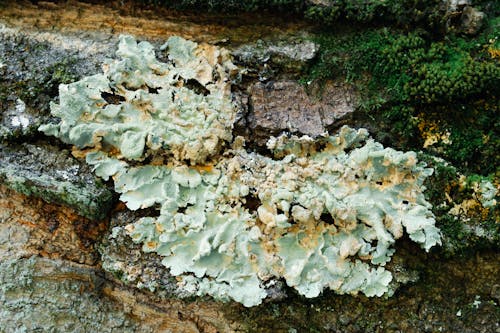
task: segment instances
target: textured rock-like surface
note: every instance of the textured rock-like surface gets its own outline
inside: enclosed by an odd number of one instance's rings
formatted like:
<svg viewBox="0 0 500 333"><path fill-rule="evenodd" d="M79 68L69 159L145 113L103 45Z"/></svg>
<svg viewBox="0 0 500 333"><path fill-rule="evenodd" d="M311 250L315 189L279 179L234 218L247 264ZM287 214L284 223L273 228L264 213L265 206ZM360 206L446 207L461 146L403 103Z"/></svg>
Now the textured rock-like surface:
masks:
<svg viewBox="0 0 500 333"><path fill-rule="evenodd" d="M482 12L471 6L467 6L462 12L460 29L465 33L470 35L474 35L478 33L482 27L486 14Z"/></svg>
<svg viewBox="0 0 500 333"><path fill-rule="evenodd" d="M345 85L337 84L327 84L320 98L308 94L303 86L294 81L277 81L265 84L260 82L253 85L249 88L249 102L252 110L248 115L248 125L252 132L252 139L259 144L265 144L270 135L276 135L283 131L304 134L315 137L325 133L329 127L337 120L354 111L354 101L352 89Z"/></svg>
<svg viewBox="0 0 500 333"><path fill-rule="evenodd" d="M24 144L19 146L8 146L0 145L0 178L5 185L17 191L26 195L42 198L47 202L66 205L73 208L81 215L93 220L99 220L105 218L112 205L112 194L102 182L91 174L88 166L82 164L70 156L68 151L62 151L48 145L40 145Z"/></svg>
<svg viewBox="0 0 500 333"><path fill-rule="evenodd" d="M21 136L35 136L41 123L46 122L49 115L49 102L57 96L58 85L63 82L77 79L95 72L100 66L106 56L110 56L111 47L114 43L114 37L96 34L91 39L89 36L63 35L48 32L14 28L3 26L0 18L0 74L2 78L0 82L0 138L14 141Z"/></svg>
<svg viewBox="0 0 500 333"><path fill-rule="evenodd" d="M94 270L78 266L69 262L31 257L4 260L0 262L0 323L2 327L2 332L22 332L47 331L84 332L96 331L103 332L134 332L138 326L126 318L125 314L121 311L111 302L102 302L97 301L98 290L102 282Z"/></svg>
<svg viewBox="0 0 500 333"><path fill-rule="evenodd" d="M306 39L284 39L276 42L260 40L254 44L245 44L233 50L232 54L234 55L236 63L246 68L246 75L257 77L261 81L267 81L279 74L286 73L287 76L291 73L301 73L316 56L319 48L314 42Z"/></svg>
<svg viewBox="0 0 500 333"><path fill-rule="evenodd" d="M478 33L483 25L486 15L486 14L472 6L474 5L473 1L467 0L445 0L443 2L446 8L447 28L451 30L456 29L463 33L470 35L474 35Z"/></svg>
<svg viewBox="0 0 500 333"><path fill-rule="evenodd" d="M106 224L102 222L94 222L76 214L74 210L64 206L48 204L41 199L22 195L1 185L0 190L0 246L1 256L24 255L41 255L53 258L61 258L84 264L96 264L98 256L93 246L99 238L101 233L106 229Z"/></svg>
<svg viewBox="0 0 500 333"><path fill-rule="evenodd" d="M230 323L220 312L218 304L207 302L203 304L189 303L165 297L160 301L150 295L135 293L120 287L120 281L111 282L112 277L104 278L104 273L97 263L98 256L94 247L107 225L94 223L78 215L67 207L47 204L42 199L26 197L2 186L0 190L0 332L97 332L231 332ZM124 253L134 255L128 248Z"/></svg>
<svg viewBox="0 0 500 333"><path fill-rule="evenodd" d="M0 331L8 333L13 332L72 332L76 333L97 332L152 332L173 332L186 333L209 332L234 332L224 318L216 310L218 305L207 303L203 305L181 303L180 301L158 302L153 306L146 296L118 289L102 277L99 269L62 260L41 258L35 256L24 258L14 256L0 261Z"/></svg>

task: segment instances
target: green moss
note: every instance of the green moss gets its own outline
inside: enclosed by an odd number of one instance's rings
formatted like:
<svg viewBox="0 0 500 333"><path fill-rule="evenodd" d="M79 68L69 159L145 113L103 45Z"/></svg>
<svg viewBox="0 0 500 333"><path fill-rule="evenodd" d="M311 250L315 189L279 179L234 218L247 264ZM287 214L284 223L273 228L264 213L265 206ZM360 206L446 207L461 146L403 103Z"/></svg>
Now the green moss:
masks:
<svg viewBox="0 0 500 333"><path fill-rule="evenodd" d="M474 39L452 35L438 38L424 30L405 31L388 28L380 28L372 30L354 30L338 33L322 32L313 40L320 45L319 56L304 78L304 82L317 81L324 82L331 79L344 79L358 87L361 97L358 107L369 121L374 123L383 132L388 132L390 139L387 143L403 149L423 149L424 135L418 126L431 120L442 127L438 130L450 132L449 142L428 147L428 151L448 159L466 172L478 172L484 174L494 172L498 165L498 157L496 153L500 149L498 111L498 96L500 92L500 64L495 53L498 49L499 17L492 17L483 32Z"/></svg>
<svg viewBox="0 0 500 333"><path fill-rule="evenodd" d="M496 31L484 36L478 40L468 40L457 37L435 41L423 30L407 33L383 28L378 30L357 32L342 36L325 34L316 39L322 48L319 60L311 69L309 79L326 79L341 75L349 81L366 79L365 90L368 95L379 95L394 103L409 103L417 105L468 99L474 95L481 93L490 95L497 92L500 75L500 67L497 61L490 57L487 50L488 40L493 38Z"/></svg>
<svg viewBox="0 0 500 333"><path fill-rule="evenodd" d="M335 0L326 5L311 5L306 8L305 13L306 18L329 25L342 21L352 21L362 23L382 22L387 23L393 23L404 26L417 23L435 27L442 26L444 14L441 1L439 0L422 0L418 1L410 0L389 0L385 1L371 0L366 1L352 0Z"/></svg>
<svg viewBox="0 0 500 333"><path fill-rule="evenodd" d="M357 0L339 0L325 1L321 4L315 4L311 1L301 0L249 0L245 1L233 0L141 0L137 3L149 6L160 6L172 9L219 13L260 12L266 11L271 12L282 12L288 15L301 15L310 21L323 26L331 26L341 21L365 23L381 22L407 26L417 24L429 27L442 28L445 22L444 7L441 0L388 0L384 1L376 0L361 1Z"/></svg>
<svg viewBox="0 0 500 333"><path fill-rule="evenodd" d="M500 120L498 116L500 109L499 100L496 98L491 98L489 102L480 101L457 106L453 106L448 108L458 108L461 110L456 110L456 114L451 116L444 122L446 126L450 128L450 139L451 143L443 148L443 156L450 161L458 166L462 166L462 170L485 175L500 172L500 157L498 153L500 150ZM446 107L442 107L441 110L446 111Z"/></svg>

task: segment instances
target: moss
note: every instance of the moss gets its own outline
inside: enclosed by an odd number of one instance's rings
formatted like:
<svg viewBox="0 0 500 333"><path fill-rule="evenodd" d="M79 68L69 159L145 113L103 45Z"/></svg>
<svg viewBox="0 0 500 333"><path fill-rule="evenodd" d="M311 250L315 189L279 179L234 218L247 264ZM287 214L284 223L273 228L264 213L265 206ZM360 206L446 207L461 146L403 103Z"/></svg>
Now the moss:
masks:
<svg viewBox="0 0 500 333"><path fill-rule="evenodd" d="M52 86L57 87L61 84L66 84L74 81L78 79L78 75L74 72L73 67L77 62L77 59L74 57L68 57L58 62L53 64L46 69L48 74L48 79L49 77L48 83Z"/></svg>
<svg viewBox="0 0 500 333"><path fill-rule="evenodd" d="M474 41L456 37L434 41L428 33L420 29L410 33L385 28L376 30L356 32L345 35L324 34L316 39L322 48L318 61L311 69L308 79L327 79L340 75L351 81L366 79L365 86L367 97L381 96L393 103L408 103L416 105L435 103L444 103L458 100L466 100L477 94L490 95L497 93L500 74L500 66L488 53L489 42L497 33L496 29Z"/></svg>
<svg viewBox="0 0 500 333"><path fill-rule="evenodd" d="M494 50L498 49L499 17L491 17L485 29L476 39L453 35L438 37L422 29L417 29L411 32L389 28L355 30L349 29L340 33L322 32L313 40L320 45L319 55L304 78L304 82L317 81L324 82L328 80L344 78L359 89L361 98L358 107L368 120L382 132L387 132L390 139L386 144L394 145L402 149L420 149L424 147L429 152L448 159L455 164L464 172L478 172L484 174L495 172L498 165L499 136L498 105L498 96L500 92L500 66ZM440 126L434 130L449 134L446 141L427 147L425 138L430 134L422 130L429 121Z"/></svg>
<svg viewBox="0 0 500 333"><path fill-rule="evenodd" d="M418 1L408 0L392 0L382 1L372 0L366 1L339 0L332 1L327 5L311 5L306 8L305 13L306 18L328 25L332 25L340 21L352 21L362 23L382 22L396 24L401 26L405 26L419 24L435 27L443 26L444 22L444 9L440 0L422 0Z"/></svg>
<svg viewBox="0 0 500 333"><path fill-rule="evenodd" d="M251 0L245 1L233 0L139 0L135 3L148 6L159 6L177 10L188 10L197 12L228 13L232 14L243 12L270 12L301 16L313 23L325 27L331 27L340 22L373 23L379 24L383 23L394 24L400 26L412 26L416 24L437 30L443 30L446 22L445 8L441 0L388 0L384 1L376 0L361 1L357 0L342 0L322 1L318 4L305 0Z"/></svg>

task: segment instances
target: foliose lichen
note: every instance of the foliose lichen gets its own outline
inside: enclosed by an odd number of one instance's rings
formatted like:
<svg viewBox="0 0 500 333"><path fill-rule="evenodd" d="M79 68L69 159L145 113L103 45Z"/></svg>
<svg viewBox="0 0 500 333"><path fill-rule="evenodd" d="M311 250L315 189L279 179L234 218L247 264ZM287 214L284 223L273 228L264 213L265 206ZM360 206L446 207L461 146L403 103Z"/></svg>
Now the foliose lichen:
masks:
<svg viewBox="0 0 500 333"><path fill-rule="evenodd" d="M137 43L131 36L121 36L117 55L123 59L103 64L104 73L90 76L69 85L60 84L59 93L60 103L51 103L51 114L62 119L60 123L44 125L40 129L48 134L57 136L66 143L71 143L81 148L102 146L103 149L115 148L123 158L134 160L142 160L157 153L167 155L172 154L175 159L190 161L194 163L203 162L209 155L214 154L222 143L231 139L231 132L227 130L235 120L230 97L230 76L236 73L236 68L230 61L228 52L209 45L197 46L196 43L184 40L179 37L172 37L161 47L169 51L168 64L156 60L153 46L146 42Z"/></svg>
<svg viewBox="0 0 500 333"><path fill-rule="evenodd" d="M159 217L144 217L126 226L125 230L135 242L142 243L144 252L153 252L163 257L162 262L178 279L179 288L196 295L210 295L222 300L233 299L247 306L258 305L266 296L266 286L281 278L305 297L317 297L326 287L341 293L363 293L369 296L380 296L388 291L392 275L384 267L394 252L392 245L405 232L426 250L441 242L430 207L423 195L423 180L433 172L417 161L415 153L394 151L370 139L366 130L344 127L335 135L316 138L283 135L268 141L268 147L274 156L268 157L244 150L244 141L238 136L223 153L220 148L232 139L231 131L236 111L230 100L230 78L237 73L226 51L172 37L165 44L169 63L156 61L152 45L146 42L136 43L132 37L121 37L118 54L122 59L105 64L105 72L60 88L60 104L52 104L52 113L61 119L60 123L42 126L41 130L85 150L83 154L98 176L106 179L112 177L121 200L132 210L158 206Z"/></svg>

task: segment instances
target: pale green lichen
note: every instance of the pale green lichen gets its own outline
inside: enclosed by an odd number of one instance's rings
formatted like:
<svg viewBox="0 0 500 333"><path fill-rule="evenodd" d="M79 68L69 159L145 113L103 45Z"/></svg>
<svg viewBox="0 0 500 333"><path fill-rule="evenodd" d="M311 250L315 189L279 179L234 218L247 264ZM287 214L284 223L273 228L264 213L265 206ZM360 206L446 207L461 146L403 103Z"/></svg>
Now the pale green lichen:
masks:
<svg viewBox="0 0 500 333"><path fill-rule="evenodd" d="M137 43L132 37L121 36L117 54L122 60L108 62L103 67L105 73L91 76L74 83L59 86L60 104L51 104L51 113L62 119L59 124L42 125L41 130L48 134L57 136L65 142L75 144L78 148L97 147L114 153L127 159L138 160L157 153L172 154L177 160L187 160L194 163L201 162L218 151L222 143L231 139L230 129L234 121L235 114L230 99L230 80L235 71L227 52L208 45L201 46L175 37L170 38L164 47L169 53L170 62L164 63L157 60L152 45L146 42ZM203 94L198 93L189 86L203 87Z"/></svg>
<svg viewBox="0 0 500 333"><path fill-rule="evenodd" d="M492 208L496 206L497 202L495 198L498 193L498 190L492 182L488 180L482 180L479 184L480 200L484 208Z"/></svg>
<svg viewBox="0 0 500 333"><path fill-rule="evenodd" d="M440 242L440 234L423 193L423 181L433 171L418 163L414 152L403 153L387 148L369 138L366 130L343 127L337 135L318 138L281 136L270 140L268 147L275 156L267 157L246 151L240 138L221 156L214 147L231 138L231 122L235 113L230 104L227 86L212 87L212 80L203 80L197 66L206 59L198 51L200 46L177 37L169 39L167 46L171 63L163 64L154 59L153 48L144 42L137 48L129 37L122 37L119 54L125 60L110 62L106 76L97 76L74 83L75 90L61 88L61 105L53 105L53 113L62 118L60 125L45 126L44 130L80 147L97 147L86 154L86 160L103 179L114 178L116 190L130 209L160 207L159 217L145 217L125 227L126 232L148 252L153 252L163 257L162 263L178 278L180 288L197 295L209 294L219 299L233 299L247 306L259 304L266 295L265 285L281 278L306 297L317 297L325 287L341 293L362 292L369 296L379 296L389 291L392 274L383 267L394 253L392 245L406 231L412 239L427 250ZM183 108L155 103L154 93L142 88L140 109L162 117L148 117L142 124L133 114L138 107L129 98L113 108L112 121L103 121L109 108L102 100L88 98L110 87L129 85L141 87L145 84L147 68L165 68L188 77L197 77L197 83L210 91L184 91ZM185 132L178 130L179 123L196 128L197 137L179 136L175 146L169 138ZM178 80L167 80L153 86L159 91L178 92ZM205 99L218 91L224 96L224 108L215 107ZM120 67L126 60L141 59L135 78L133 67ZM144 141L149 150L156 151L151 161L138 166L136 161L150 155L149 151L144 152ZM185 147L194 142L201 144L199 154ZM217 144L203 145L205 137L216 138ZM164 152L174 158L157 160ZM66 104L70 93L77 104ZM124 134L133 126L132 140ZM204 122L209 117L218 121ZM224 68L234 68L228 62ZM134 138L137 132L142 139Z"/></svg>

